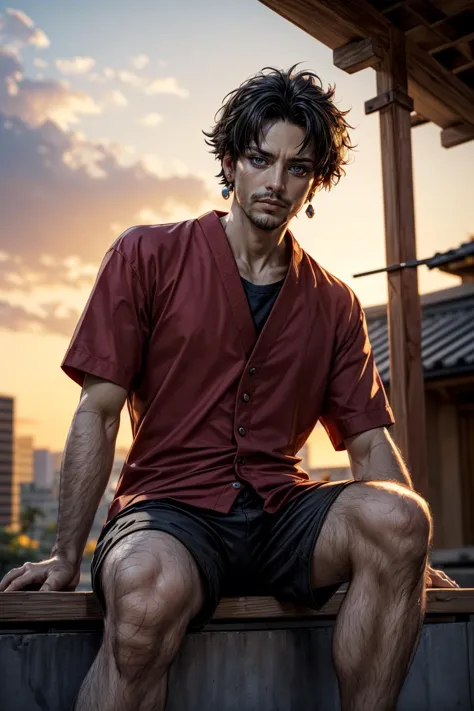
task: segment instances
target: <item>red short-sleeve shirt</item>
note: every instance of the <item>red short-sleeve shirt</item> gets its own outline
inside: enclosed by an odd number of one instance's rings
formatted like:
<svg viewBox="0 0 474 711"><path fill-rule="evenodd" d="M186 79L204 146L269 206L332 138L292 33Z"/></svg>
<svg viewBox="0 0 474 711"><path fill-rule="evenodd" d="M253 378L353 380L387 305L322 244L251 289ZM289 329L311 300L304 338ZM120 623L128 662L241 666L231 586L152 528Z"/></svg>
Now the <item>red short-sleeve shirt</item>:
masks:
<svg viewBox="0 0 474 711"><path fill-rule="evenodd" d="M344 449L344 439L365 430L393 424L393 417L375 365L362 309L351 289L319 266L287 232L291 261L283 286L258 339L233 253L219 219L222 214L213 211L195 220L175 224L133 227L117 239L105 256L94 287L61 366L80 386L86 372L118 384L127 390L133 441L109 510L109 519L130 503L153 498L170 498L205 508L228 513L239 492L237 481L248 482L264 500L265 511L273 512L308 486L317 486L299 466L301 461L296 455L320 419L336 449Z"/></svg>

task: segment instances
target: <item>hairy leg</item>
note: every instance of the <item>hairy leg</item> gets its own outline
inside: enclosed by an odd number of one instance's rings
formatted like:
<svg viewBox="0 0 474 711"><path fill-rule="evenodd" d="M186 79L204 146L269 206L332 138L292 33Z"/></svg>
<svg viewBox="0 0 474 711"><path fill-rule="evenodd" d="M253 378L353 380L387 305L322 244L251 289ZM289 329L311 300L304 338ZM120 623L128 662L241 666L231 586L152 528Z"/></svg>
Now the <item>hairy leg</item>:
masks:
<svg viewBox="0 0 474 711"><path fill-rule="evenodd" d="M330 509L313 554L312 585L316 587L351 581L336 622L333 641L334 662L339 682L342 711L394 711L401 688L417 644L425 610L425 590L424 577L431 534L431 522L427 504L416 494L396 484L376 482L366 483L358 482L344 490Z"/></svg>
<svg viewBox="0 0 474 711"><path fill-rule="evenodd" d="M204 601L204 588L197 565L187 548L169 534L148 530L131 534L110 552L104 562L101 578L106 604L103 644L80 690L74 711L163 711L166 702L168 670L177 654L185 635L189 622L200 610Z"/></svg>

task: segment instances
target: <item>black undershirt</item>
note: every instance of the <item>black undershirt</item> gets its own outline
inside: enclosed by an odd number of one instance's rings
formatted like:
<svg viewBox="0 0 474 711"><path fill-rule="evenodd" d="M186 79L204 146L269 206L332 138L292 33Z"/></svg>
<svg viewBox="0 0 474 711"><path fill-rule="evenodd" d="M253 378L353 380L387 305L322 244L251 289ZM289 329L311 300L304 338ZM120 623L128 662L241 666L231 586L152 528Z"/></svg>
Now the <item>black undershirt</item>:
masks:
<svg viewBox="0 0 474 711"><path fill-rule="evenodd" d="M270 284L262 285L257 285L252 283L241 277L241 280L244 287L248 302L254 321L257 333L259 335L269 315L274 303L283 284L284 280Z"/></svg>

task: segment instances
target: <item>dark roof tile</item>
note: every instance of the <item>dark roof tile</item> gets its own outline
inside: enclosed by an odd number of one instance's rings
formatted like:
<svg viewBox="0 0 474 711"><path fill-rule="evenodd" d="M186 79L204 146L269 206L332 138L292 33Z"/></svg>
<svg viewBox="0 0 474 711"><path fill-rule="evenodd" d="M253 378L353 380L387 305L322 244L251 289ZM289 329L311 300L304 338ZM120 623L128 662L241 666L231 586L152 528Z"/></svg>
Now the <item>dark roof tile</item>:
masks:
<svg viewBox="0 0 474 711"><path fill-rule="evenodd" d="M440 292L440 299L436 302L436 294L430 294L428 298L422 298L422 360L425 379L470 372L474 372L474 295L471 288L461 290L457 287L452 290L452 300L446 291ZM366 310L369 335L378 369L384 384L389 382L389 358L387 324L383 306Z"/></svg>

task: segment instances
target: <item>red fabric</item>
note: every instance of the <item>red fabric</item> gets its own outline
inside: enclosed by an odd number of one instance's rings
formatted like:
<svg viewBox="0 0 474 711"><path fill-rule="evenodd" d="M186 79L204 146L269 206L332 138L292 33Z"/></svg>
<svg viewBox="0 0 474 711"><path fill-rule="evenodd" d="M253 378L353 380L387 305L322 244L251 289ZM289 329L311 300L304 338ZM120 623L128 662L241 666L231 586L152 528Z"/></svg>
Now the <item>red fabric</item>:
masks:
<svg viewBox="0 0 474 711"><path fill-rule="evenodd" d="M176 224L134 227L119 237L106 254L90 297L61 366L80 386L86 372L114 382L126 389L134 439L109 509L108 520L133 501L167 497L208 509L228 513L239 491L231 485L239 480L248 482L265 501L265 511L273 512L308 486L317 486L299 466L301 460L296 455L320 418L336 449L344 449L344 439L365 430L393 424L393 417L374 362L361 305L348 287L319 266L287 232L291 261L286 279L258 340L238 269L217 212L210 212L198 219Z"/></svg>

